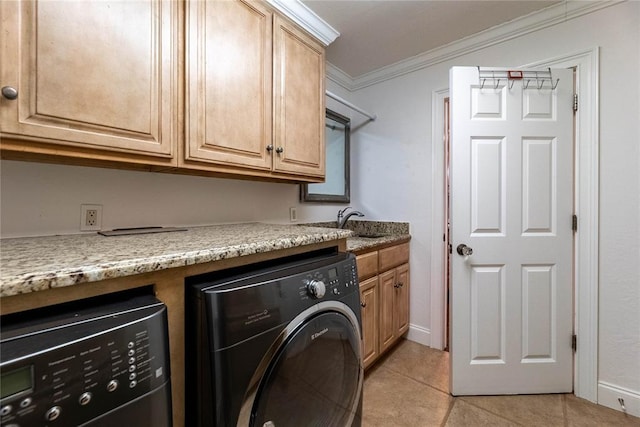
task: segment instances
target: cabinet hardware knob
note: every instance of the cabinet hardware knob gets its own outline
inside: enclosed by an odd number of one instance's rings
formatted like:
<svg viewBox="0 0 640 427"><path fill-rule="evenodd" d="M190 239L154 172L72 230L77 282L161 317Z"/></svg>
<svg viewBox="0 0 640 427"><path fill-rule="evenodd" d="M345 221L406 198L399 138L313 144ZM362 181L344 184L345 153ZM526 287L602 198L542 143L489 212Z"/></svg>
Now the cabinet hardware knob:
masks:
<svg viewBox="0 0 640 427"><path fill-rule="evenodd" d="M362 308L366 308L367 304L365 302L361 302L361 304L360 304Z"/></svg>
<svg viewBox="0 0 640 427"><path fill-rule="evenodd" d="M266 148L266 150L269 152L273 151L274 148L273 145L269 144L271 145L267 145Z"/></svg>
<svg viewBox="0 0 640 427"><path fill-rule="evenodd" d="M2 94L5 98L9 100L13 100L17 99L18 95L18 91L13 87L9 86L3 86L1 90Z"/></svg>
<svg viewBox="0 0 640 427"><path fill-rule="evenodd" d="M283 153L284 149L283 147L277 147L276 149L276 153L280 154Z"/></svg>

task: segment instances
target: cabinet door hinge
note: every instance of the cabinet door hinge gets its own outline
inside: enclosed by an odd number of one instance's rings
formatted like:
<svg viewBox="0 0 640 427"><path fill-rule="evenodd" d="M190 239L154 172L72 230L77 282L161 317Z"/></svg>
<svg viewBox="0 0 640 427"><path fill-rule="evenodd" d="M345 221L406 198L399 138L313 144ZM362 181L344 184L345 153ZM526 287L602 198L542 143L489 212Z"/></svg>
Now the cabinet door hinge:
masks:
<svg viewBox="0 0 640 427"><path fill-rule="evenodd" d="M571 344L574 354L577 350L577 335L573 334L575 335L572 335L572 340Z"/></svg>
<svg viewBox="0 0 640 427"><path fill-rule="evenodd" d="M574 112L578 111L578 94L576 93L574 93L573 98L573 110Z"/></svg>
<svg viewBox="0 0 640 427"><path fill-rule="evenodd" d="M578 228L578 219L577 215L574 214L572 217L572 228L573 232L577 232Z"/></svg>

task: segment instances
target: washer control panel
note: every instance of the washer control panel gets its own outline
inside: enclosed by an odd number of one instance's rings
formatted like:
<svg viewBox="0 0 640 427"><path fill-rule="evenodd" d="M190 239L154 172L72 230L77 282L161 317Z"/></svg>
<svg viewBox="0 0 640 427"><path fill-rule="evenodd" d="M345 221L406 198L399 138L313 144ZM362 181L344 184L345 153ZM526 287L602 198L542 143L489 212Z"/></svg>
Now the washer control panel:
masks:
<svg viewBox="0 0 640 427"><path fill-rule="evenodd" d="M322 280L312 279L305 280L306 286L307 291L310 296L315 299L320 299L324 297L326 290L326 285Z"/></svg>
<svg viewBox="0 0 640 427"><path fill-rule="evenodd" d="M224 349L288 322L310 307L329 301L339 301L351 303L356 311L360 313L359 302L360 295L355 255L348 253L334 253L288 260L282 263L271 264L252 270L244 268L216 276L214 280L204 280L197 276L187 280L188 290L195 307L211 313L212 318L218 319L211 325L212 345L215 350Z"/></svg>
<svg viewBox="0 0 640 427"><path fill-rule="evenodd" d="M162 385L169 379L169 361L166 324L166 308L154 298L155 303L147 307L75 322L76 315L70 313L68 323L60 320L60 315L53 316L58 320L42 319L42 329L32 322L18 335L6 333L3 324L0 399L0 424L18 426L46 425L51 426L77 426L149 392ZM20 331L20 325L14 325L13 331Z"/></svg>
<svg viewBox="0 0 640 427"><path fill-rule="evenodd" d="M350 257L342 261L325 267L321 267L307 273L302 281L299 288L302 299L309 297L313 299L322 299L331 296L335 299L347 294L358 290L358 283L356 263L354 257Z"/></svg>

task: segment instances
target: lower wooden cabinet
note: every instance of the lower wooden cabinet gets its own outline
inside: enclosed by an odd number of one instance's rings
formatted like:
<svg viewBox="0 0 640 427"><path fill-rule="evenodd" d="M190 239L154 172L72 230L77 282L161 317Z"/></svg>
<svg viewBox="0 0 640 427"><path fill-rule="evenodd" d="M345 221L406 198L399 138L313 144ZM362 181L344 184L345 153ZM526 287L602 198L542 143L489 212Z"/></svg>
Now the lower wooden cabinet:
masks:
<svg viewBox="0 0 640 427"><path fill-rule="evenodd" d="M365 368L369 366L373 361L377 359L379 352L378 334L379 316L378 277L378 275L360 282L362 333L362 355Z"/></svg>
<svg viewBox="0 0 640 427"><path fill-rule="evenodd" d="M409 264L404 264L399 267L382 273L379 277L381 299L380 310L380 353L384 352L401 336L408 330L409 280Z"/></svg>
<svg viewBox="0 0 640 427"><path fill-rule="evenodd" d="M358 272L360 281L362 328L362 346L363 362L365 369L395 344L402 335L408 331L409 325L409 294L410 287L409 264L409 243L402 244L357 255Z"/></svg>
<svg viewBox="0 0 640 427"><path fill-rule="evenodd" d="M407 263L396 268L396 278L398 287L394 295L395 301L396 316L395 321L395 327L398 338L399 337L409 330L409 307L410 285L409 264Z"/></svg>

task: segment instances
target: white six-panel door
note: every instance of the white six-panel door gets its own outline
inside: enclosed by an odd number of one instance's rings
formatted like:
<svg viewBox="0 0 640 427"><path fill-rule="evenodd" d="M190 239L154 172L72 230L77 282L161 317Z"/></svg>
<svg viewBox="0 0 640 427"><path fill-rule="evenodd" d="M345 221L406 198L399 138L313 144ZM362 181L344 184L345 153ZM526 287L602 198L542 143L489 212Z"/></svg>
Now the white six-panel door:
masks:
<svg viewBox="0 0 640 427"><path fill-rule="evenodd" d="M573 327L572 281L573 239L572 225L573 203L573 78L570 70L552 70L553 82L559 77L559 85L553 90L548 82L540 90L534 81L525 89L525 80L492 80L482 85L477 67L453 67L450 76L451 100L451 211L453 252L451 256L451 392L455 395L550 393L572 391L573 365L571 342ZM463 243L473 250L472 255L459 255L455 249Z"/></svg>

